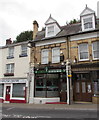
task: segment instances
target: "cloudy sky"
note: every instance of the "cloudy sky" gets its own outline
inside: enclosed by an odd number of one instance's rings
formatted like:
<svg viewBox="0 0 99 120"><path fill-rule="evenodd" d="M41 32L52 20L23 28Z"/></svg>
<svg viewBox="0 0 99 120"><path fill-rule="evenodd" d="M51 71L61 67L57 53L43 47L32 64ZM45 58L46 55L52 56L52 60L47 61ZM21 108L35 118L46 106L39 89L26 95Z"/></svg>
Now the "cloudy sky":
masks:
<svg viewBox="0 0 99 120"><path fill-rule="evenodd" d="M51 14L53 18L57 20L57 21L61 26L66 24L66 21L69 21L75 18L76 19L80 19L80 13L82 12L86 5L87 4L89 8L93 9L96 13L97 16L97 3L99 0L0 0L0 46L5 44L6 39L10 38L13 40L15 40L17 35L18 35L22 32L28 30L32 30L32 26L33 20L37 20L39 24L39 30L40 30L45 26L44 24L48 18L50 14Z"/></svg>

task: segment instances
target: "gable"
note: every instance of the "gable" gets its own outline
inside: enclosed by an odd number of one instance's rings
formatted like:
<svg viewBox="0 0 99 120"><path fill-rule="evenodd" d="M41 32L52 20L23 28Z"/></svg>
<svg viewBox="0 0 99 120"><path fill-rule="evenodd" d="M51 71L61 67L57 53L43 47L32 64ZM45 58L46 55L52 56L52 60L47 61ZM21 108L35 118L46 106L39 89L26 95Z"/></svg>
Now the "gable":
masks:
<svg viewBox="0 0 99 120"><path fill-rule="evenodd" d="M56 20L51 17L51 14L48 19L45 23L45 25L52 23L58 22Z"/></svg>
<svg viewBox="0 0 99 120"><path fill-rule="evenodd" d="M80 15L81 16L83 16L91 14L95 14L95 12L91 9L86 6L86 7L82 12Z"/></svg>

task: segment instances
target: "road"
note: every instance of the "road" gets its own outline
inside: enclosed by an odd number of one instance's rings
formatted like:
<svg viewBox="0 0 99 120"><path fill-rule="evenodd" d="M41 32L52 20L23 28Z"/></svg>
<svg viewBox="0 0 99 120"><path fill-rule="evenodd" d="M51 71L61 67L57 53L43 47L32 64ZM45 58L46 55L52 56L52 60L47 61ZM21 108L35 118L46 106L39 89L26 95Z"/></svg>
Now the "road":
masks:
<svg viewBox="0 0 99 120"><path fill-rule="evenodd" d="M79 109L81 110L76 109L78 110L70 109L62 109L48 108L44 109L46 108L39 108L41 109L37 108L31 108L27 107L27 108L22 107L10 106L3 106L2 109L2 117L5 118L78 118L76 119L80 118L78 119L85 118L93 118L93 119L94 120L94 118L98 118L97 117L97 111L95 110L85 110L83 109L84 110Z"/></svg>

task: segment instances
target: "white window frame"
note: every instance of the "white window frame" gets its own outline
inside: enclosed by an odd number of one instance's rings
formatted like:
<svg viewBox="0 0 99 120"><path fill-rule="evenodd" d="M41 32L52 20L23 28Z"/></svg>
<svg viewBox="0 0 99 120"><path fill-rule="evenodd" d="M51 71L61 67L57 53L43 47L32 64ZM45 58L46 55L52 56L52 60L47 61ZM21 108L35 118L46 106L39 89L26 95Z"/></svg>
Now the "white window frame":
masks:
<svg viewBox="0 0 99 120"><path fill-rule="evenodd" d="M48 64L49 52L49 50L47 49L42 49L41 54L41 64Z"/></svg>
<svg viewBox="0 0 99 120"><path fill-rule="evenodd" d="M54 25L52 26L48 26L47 31L47 36L50 36L54 35Z"/></svg>
<svg viewBox="0 0 99 120"><path fill-rule="evenodd" d="M87 43L82 43L78 45L78 51L79 61L84 61L89 60L89 52L88 47L88 43ZM88 58L84 59L82 59L80 58L80 54L85 52L86 51L82 52L84 51L80 52L80 45L84 45L85 44L87 45L87 48L86 53L88 53Z"/></svg>
<svg viewBox="0 0 99 120"><path fill-rule="evenodd" d="M86 31L87 29L92 29L93 28L93 20L92 20L92 17L85 18L83 20L84 21L84 28ZM90 25L92 26L90 27ZM87 26L87 27L86 26ZM86 28L85 27L86 27Z"/></svg>
<svg viewBox="0 0 99 120"><path fill-rule="evenodd" d="M21 55L27 55L27 45L21 45Z"/></svg>
<svg viewBox="0 0 99 120"><path fill-rule="evenodd" d="M14 73L14 63L10 63L12 64L6 64L6 73Z"/></svg>
<svg viewBox="0 0 99 120"><path fill-rule="evenodd" d="M99 45L99 41L96 41L92 43L92 52L93 60L95 60L99 59L99 58L95 58L94 56L94 52L99 52L99 49L97 45L97 50L94 50L93 44L98 42ZM96 47L95 46L95 48L96 48Z"/></svg>
<svg viewBox="0 0 99 120"><path fill-rule="evenodd" d="M10 47L8 51L8 56L10 57L14 57L14 47Z"/></svg>
<svg viewBox="0 0 99 120"><path fill-rule="evenodd" d="M95 29L95 19L94 15L87 15L89 16L84 16L81 18L82 24L82 31L86 31ZM84 25L84 23L85 25L84 20L88 19L91 18L92 20L93 21L89 21L92 23L92 28L89 28L89 27L85 29ZM86 24L89 23L89 22L86 22Z"/></svg>
<svg viewBox="0 0 99 120"><path fill-rule="evenodd" d="M60 61L60 48L58 47L54 47L56 48L52 48L52 63L59 63ZM55 53L53 52L57 50L59 52L55 52ZM57 53L58 53L58 54L57 55ZM57 58L57 59L56 60L56 58Z"/></svg>

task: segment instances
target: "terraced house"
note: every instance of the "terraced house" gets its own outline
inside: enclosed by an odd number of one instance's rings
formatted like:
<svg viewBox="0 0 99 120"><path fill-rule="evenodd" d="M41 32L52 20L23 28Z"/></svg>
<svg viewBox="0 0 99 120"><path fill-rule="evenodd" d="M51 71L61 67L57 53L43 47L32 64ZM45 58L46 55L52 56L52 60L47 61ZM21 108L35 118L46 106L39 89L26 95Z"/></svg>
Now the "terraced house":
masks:
<svg viewBox="0 0 99 120"><path fill-rule="evenodd" d="M99 90L99 35L98 37L99 30L98 26L99 24L99 20L96 16L94 11L86 6L85 8L80 15L80 22L63 26L60 26L56 20L52 18L51 14L48 19L45 23L45 28L40 31L38 31L38 25L37 20L33 22L34 29L33 36L33 41L30 41L32 47L31 52L31 65L32 71L34 76L32 76L31 93L31 102L34 103L39 103L60 102L66 102L69 104L73 102L74 101L95 102L98 98Z"/></svg>
<svg viewBox="0 0 99 120"><path fill-rule="evenodd" d="M28 89L28 84L27 75L29 71L30 55L30 50L27 46L28 42L14 43L13 44L11 39L7 39L6 41L6 45L1 47L0 48L0 79L0 102L9 103L24 103L28 102L29 90Z"/></svg>

